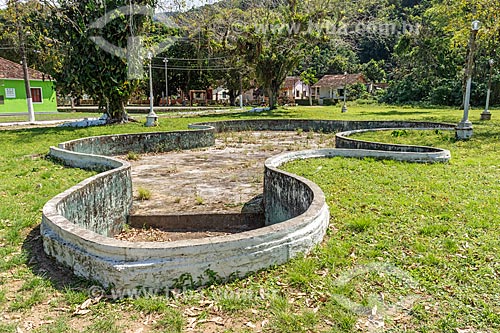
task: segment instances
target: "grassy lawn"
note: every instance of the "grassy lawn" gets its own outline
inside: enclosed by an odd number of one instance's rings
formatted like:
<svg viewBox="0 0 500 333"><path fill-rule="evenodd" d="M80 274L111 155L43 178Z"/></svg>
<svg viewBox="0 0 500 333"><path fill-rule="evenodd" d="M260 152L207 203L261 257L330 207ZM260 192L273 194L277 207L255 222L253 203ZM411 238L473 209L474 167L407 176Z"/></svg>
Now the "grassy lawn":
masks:
<svg viewBox="0 0 500 333"><path fill-rule="evenodd" d="M331 224L325 242L308 256L226 285L218 285L170 298L158 296L116 301L91 298L92 283L78 279L43 255L38 227L44 203L57 194L89 176L92 172L62 167L45 157L49 146L71 139L102 134L181 129L193 122L227 119L262 118L297 118L375 120L428 120L458 123L462 111L449 109L423 109L350 104L348 113L341 115L339 107L289 108L270 113L161 119L159 128L147 129L140 123L83 129L51 128L0 130L0 328L0 332L182 332L190 330L200 332L465 332L500 332L500 162L500 122L494 109L492 122L478 122L480 110L474 110L471 117L475 130L473 140L457 143L452 132L398 132L364 133L362 137L385 142L409 143L442 147L451 150L452 160L447 164L425 165L387 161L343 159L339 158L298 161L285 165L286 169L311 179L324 190L331 210Z"/></svg>

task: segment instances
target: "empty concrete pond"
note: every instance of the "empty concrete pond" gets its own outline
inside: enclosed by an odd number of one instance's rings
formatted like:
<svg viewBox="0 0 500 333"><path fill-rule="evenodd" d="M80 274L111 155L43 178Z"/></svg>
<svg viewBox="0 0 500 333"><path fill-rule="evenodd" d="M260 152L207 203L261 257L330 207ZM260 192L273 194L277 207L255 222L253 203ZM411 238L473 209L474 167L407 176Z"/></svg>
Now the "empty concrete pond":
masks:
<svg viewBox="0 0 500 333"><path fill-rule="evenodd" d="M329 210L323 193L317 185L306 179L280 170L281 164L297 159L340 156L361 158L366 157L428 163L449 161L450 153L438 148L373 143L352 139L348 136L358 131L402 128L451 130L455 125L418 122L380 122L309 120L239 120L192 125L193 130L185 131L114 135L85 138L62 143L49 149L51 156L68 166L101 170L99 174L87 179L53 198L44 206L41 230L45 252L73 270L77 275L100 282L103 286L125 291L143 287L161 290L165 288L201 285L215 275L222 279L244 275L285 262L294 257L305 254L322 241L329 223ZM138 200L141 189L150 200ZM139 155L138 161L128 161L125 157Z"/></svg>
<svg viewBox="0 0 500 333"><path fill-rule="evenodd" d="M299 130L286 132L254 131L222 133L217 134L214 146L192 150L174 151L158 154L153 153L141 155L129 160L134 191L134 200L129 219L130 227L114 237L122 240L135 241L170 241L219 236L256 229L264 226L264 216L262 200L264 167L264 161L268 158L283 152L330 147L334 146L335 134L307 132ZM152 195L146 200L140 200L140 191L146 191ZM131 159L126 155L119 158Z"/></svg>

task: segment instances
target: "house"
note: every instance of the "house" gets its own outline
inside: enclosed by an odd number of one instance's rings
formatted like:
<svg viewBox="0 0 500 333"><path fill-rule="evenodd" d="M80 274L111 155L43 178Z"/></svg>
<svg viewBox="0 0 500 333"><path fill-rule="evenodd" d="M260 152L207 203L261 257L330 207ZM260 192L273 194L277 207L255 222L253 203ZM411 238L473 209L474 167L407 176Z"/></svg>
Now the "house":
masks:
<svg viewBox="0 0 500 333"><path fill-rule="evenodd" d="M0 57L0 113L28 112L26 97L26 93L24 81L23 69L21 65ZM54 82L50 79L48 75L33 69L28 69L33 104L35 112L50 111L57 111L57 103Z"/></svg>
<svg viewBox="0 0 500 333"><path fill-rule="evenodd" d="M349 74L327 75L323 76L317 83L312 86L313 95L315 99L318 99L321 105L323 99L329 99L336 100L343 99L344 93L344 87L350 85L354 84L359 83L366 85L367 81L361 73L356 74Z"/></svg>
<svg viewBox="0 0 500 333"><path fill-rule="evenodd" d="M286 77L281 90L280 96L286 98L290 101L297 99L309 99L309 86L303 83L298 76L289 76Z"/></svg>
<svg viewBox="0 0 500 333"><path fill-rule="evenodd" d="M221 87L217 87L217 88L213 90L213 101L224 103L227 103L229 100L229 91L227 88Z"/></svg>

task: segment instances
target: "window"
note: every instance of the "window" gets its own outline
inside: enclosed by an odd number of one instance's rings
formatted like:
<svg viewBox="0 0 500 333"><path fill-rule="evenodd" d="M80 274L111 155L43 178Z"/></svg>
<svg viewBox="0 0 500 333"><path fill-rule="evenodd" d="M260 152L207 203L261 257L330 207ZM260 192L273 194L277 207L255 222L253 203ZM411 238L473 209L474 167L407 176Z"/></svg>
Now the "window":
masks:
<svg viewBox="0 0 500 333"><path fill-rule="evenodd" d="M31 92L32 98L33 103L42 103L42 89L40 88L31 88Z"/></svg>

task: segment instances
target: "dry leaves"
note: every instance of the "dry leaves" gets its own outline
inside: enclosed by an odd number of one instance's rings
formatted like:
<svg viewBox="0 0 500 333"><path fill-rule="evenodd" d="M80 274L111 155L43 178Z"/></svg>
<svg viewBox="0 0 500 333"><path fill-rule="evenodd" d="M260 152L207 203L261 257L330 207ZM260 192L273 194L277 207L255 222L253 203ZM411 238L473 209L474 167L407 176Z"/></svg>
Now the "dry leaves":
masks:
<svg viewBox="0 0 500 333"><path fill-rule="evenodd" d="M86 300L81 304L77 307L73 313L74 316L79 315L84 315L90 312L91 310L87 308L91 305L99 303L102 297L103 296L97 296L99 297L91 298L90 298Z"/></svg>

